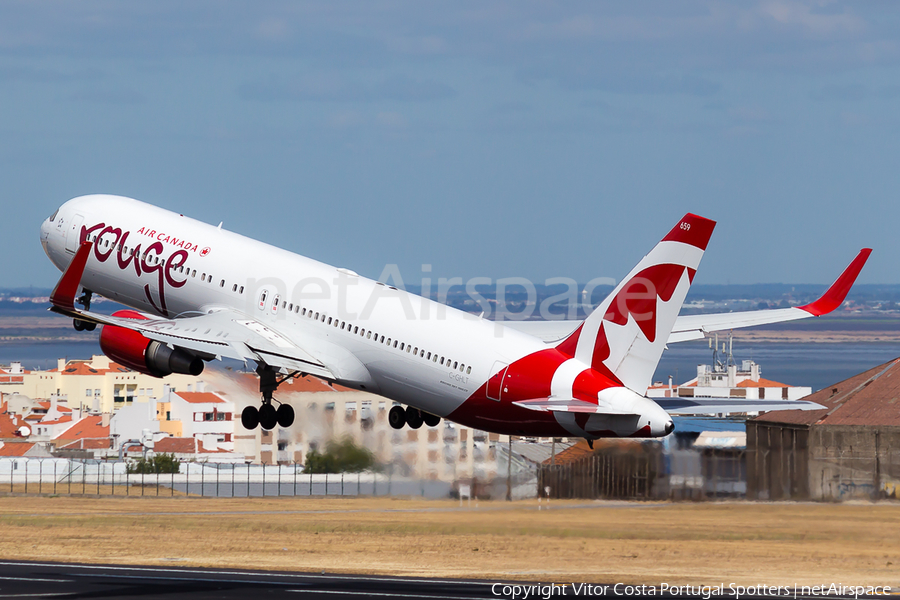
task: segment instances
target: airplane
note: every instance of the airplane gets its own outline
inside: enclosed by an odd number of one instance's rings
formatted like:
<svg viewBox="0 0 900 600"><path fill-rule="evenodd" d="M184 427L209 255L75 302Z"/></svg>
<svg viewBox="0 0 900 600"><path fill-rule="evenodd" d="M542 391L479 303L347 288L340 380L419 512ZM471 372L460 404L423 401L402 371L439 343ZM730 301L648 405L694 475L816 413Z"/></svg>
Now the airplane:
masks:
<svg viewBox="0 0 900 600"><path fill-rule="evenodd" d="M872 251L864 248L818 300L802 306L769 310L684 316L679 313L716 223L688 212L583 321L490 321L364 277L347 268L337 268L134 199L110 195L86 195L65 202L41 225L41 243L52 263L63 272L50 297L50 310L73 319L75 330L92 330L101 325L100 347L108 357L136 371L159 377L173 373L200 374L209 360L228 358L256 364L262 404L245 408L240 418L245 429L287 427L294 423L294 409L274 397L279 384L292 377L307 374L395 401L387 417L393 428L436 426L442 418L484 431L520 436L585 438L590 443L604 437L662 438L674 430L672 415L680 415L823 408L809 401L684 398L649 399L645 394L666 345L704 337L710 332L825 315L841 305ZM95 294L130 307L107 316L90 309Z"/></svg>

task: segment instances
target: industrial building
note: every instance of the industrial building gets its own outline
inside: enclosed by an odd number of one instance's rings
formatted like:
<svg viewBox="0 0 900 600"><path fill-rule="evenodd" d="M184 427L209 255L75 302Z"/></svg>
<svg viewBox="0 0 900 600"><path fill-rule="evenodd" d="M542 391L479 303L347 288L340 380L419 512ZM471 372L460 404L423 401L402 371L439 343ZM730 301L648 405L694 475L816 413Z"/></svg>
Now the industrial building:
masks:
<svg viewBox="0 0 900 600"><path fill-rule="evenodd" d="M895 359L814 393L805 399L823 405L825 409L813 411L781 411L764 414L747 422L747 455L748 498L766 500L840 500L858 498L900 498L900 359Z"/></svg>

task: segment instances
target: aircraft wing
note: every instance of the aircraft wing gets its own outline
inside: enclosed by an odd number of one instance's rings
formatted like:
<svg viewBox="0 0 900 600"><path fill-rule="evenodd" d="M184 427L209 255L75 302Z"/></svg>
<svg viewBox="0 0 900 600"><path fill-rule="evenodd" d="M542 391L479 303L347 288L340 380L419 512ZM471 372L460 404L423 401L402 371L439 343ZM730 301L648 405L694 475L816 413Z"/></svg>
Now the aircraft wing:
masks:
<svg viewBox="0 0 900 600"><path fill-rule="evenodd" d="M691 315L681 315L677 317L672 331L669 336L667 344L704 338L706 333L802 319L830 313L841 305L871 253L871 249L866 248L861 250L855 258L837 279L819 299L807 305L782 309ZM582 321L566 320L558 321L515 321L505 322L504 326L533 335L547 342L557 341L569 335L580 325Z"/></svg>
<svg viewBox="0 0 900 600"><path fill-rule="evenodd" d="M816 410L827 408L811 401L797 400L753 400L726 398L651 398L671 415L690 415L730 413L765 412L783 410Z"/></svg>
<svg viewBox="0 0 900 600"><path fill-rule="evenodd" d="M93 242L84 242L77 252L50 297L52 311L85 321L120 327L140 332L146 338L193 351L205 358L230 358L243 361L250 360L293 371L297 371L335 380L335 374L326 364L291 340L264 324L230 308L220 308L206 314L186 318L166 319L143 314L144 319L111 316L75 308L74 300Z"/></svg>

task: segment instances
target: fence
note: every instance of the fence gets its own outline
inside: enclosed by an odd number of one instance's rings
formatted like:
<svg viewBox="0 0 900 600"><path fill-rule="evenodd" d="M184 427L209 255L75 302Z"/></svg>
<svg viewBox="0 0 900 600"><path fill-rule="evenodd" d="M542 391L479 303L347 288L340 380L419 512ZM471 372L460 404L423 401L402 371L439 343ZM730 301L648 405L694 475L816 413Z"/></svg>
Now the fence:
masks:
<svg viewBox="0 0 900 600"><path fill-rule="evenodd" d="M447 498L450 494L451 484L439 481L399 477L390 472L382 473L373 472L326 474L305 474L300 465L262 465L199 463L181 463L179 473L127 473L128 462L79 459L41 458L0 458L0 494L44 494L110 496L168 496L247 497L290 496L419 496L431 498Z"/></svg>

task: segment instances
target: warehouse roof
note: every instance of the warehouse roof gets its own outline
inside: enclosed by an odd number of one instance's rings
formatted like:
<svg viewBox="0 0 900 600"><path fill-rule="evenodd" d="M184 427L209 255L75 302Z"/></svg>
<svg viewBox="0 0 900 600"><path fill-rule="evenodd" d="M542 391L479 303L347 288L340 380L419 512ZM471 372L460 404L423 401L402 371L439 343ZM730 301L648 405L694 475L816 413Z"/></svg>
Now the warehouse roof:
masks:
<svg viewBox="0 0 900 600"><path fill-rule="evenodd" d="M824 406L824 410L804 411L798 410L769 412L757 417L752 421L804 425L822 424L833 425L861 425L900 426L900 357L825 388L804 398Z"/></svg>

